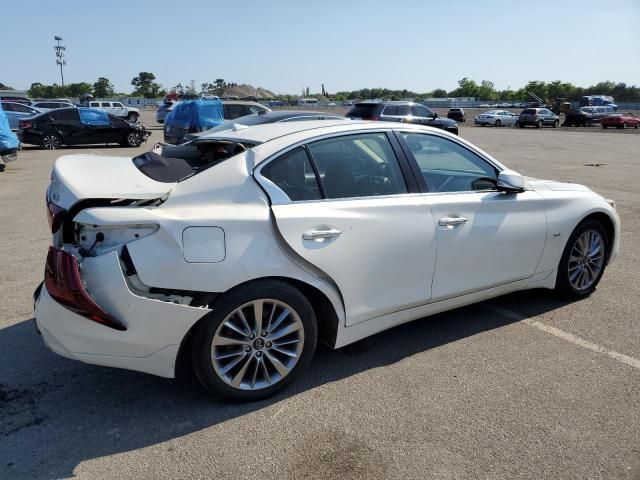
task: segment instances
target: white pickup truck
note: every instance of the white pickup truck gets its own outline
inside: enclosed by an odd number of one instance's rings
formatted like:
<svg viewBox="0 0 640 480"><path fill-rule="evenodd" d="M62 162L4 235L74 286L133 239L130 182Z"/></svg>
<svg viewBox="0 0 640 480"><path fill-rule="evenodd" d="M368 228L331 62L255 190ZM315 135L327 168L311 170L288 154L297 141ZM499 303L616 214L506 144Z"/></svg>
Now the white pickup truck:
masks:
<svg viewBox="0 0 640 480"><path fill-rule="evenodd" d="M85 102L85 106L93 108L99 108L117 117L124 118L133 123L137 122L139 115L139 109L125 106L120 101L98 101L93 100Z"/></svg>

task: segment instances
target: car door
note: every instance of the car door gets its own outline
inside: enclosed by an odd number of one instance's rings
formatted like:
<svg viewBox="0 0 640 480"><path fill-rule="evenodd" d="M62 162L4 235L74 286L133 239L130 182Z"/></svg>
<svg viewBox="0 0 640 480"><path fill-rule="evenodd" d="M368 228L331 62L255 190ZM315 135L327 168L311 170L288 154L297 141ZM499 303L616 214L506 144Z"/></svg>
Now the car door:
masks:
<svg viewBox="0 0 640 480"><path fill-rule="evenodd" d="M126 108L124 106L121 102L112 102L112 107L110 113L115 116L118 117L122 118L127 116Z"/></svg>
<svg viewBox="0 0 640 480"><path fill-rule="evenodd" d="M103 109L79 109L80 122L82 124L74 143L81 144L92 144L111 143L112 130L109 116Z"/></svg>
<svg viewBox="0 0 640 480"><path fill-rule="evenodd" d="M546 224L545 201L539 194L531 190L520 193L500 193L495 188L498 170L490 161L460 142L434 134L403 132L398 134L424 184L425 193L423 197L432 212L436 226L437 256L432 287L432 301L437 301L509 283L529 277L535 273L546 240Z"/></svg>
<svg viewBox="0 0 640 480"><path fill-rule="evenodd" d="M84 126L80 122L79 114L77 109L56 109L49 114L50 122L51 120L50 126L53 131L62 137L64 144L74 144L83 143Z"/></svg>
<svg viewBox="0 0 640 480"><path fill-rule="evenodd" d="M409 122L423 125L436 127L440 128L440 125L435 121L435 117L431 111L425 107L417 105L411 106L411 110L412 120Z"/></svg>
<svg viewBox="0 0 640 480"><path fill-rule="evenodd" d="M256 176L271 196L273 212L278 231L290 249L316 269L319 276L336 285L343 298L348 326L379 316L426 303L430 300L431 283L435 261L435 228L429 207L422 199L405 159L398 148L394 148L387 133L367 131L348 135L343 134L311 142L305 147L298 147L283 154L257 171Z"/></svg>

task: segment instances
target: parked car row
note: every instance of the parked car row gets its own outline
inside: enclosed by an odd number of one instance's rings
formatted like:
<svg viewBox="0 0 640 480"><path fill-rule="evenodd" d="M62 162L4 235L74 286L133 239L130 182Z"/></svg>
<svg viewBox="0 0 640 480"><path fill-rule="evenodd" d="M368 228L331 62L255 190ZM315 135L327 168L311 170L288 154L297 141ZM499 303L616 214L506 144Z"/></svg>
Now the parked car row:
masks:
<svg viewBox="0 0 640 480"><path fill-rule="evenodd" d="M223 100L222 101L224 119L229 120L256 113L270 111L270 109L259 103L251 101L229 100ZM156 113L156 119L157 123L163 124L166 118L169 114L180 102L170 102L165 102L158 106Z"/></svg>
<svg viewBox="0 0 640 480"><path fill-rule="evenodd" d="M458 135L458 124L452 119L439 117L437 113L433 112L424 105L412 102L400 101L391 101L389 102L364 102L355 104L346 114L346 117L357 120L374 120L381 121L398 122L429 126L442 129L454 134Z"/></svg>

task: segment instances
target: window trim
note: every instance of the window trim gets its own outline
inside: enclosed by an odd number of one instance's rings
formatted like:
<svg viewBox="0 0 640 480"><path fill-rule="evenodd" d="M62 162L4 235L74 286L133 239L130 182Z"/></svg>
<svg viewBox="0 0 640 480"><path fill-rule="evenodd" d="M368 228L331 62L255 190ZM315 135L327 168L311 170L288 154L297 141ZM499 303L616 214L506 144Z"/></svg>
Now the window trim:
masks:
<svg viewBox="0 0 640 480"><path fill-rule="evenodd" d="M441 138L452 142L468 151L487 163L496 170L496 177L504 168L497 164L479 151L471 148L467 145L454 138L451 138L438 132L428 132L406 129L395 129L393 131L405 154L411 166L422 193L432 195L455 194L471 194L487 192L495 192L495 190L473 190L453 192L431 192L428 188L422 172L410 148L402 136L402 133L409 133L425 135Z"/></svg>
<svg viewBox="0 0 640 480"><path fill-rule="evenodd" d="M282 205L317 202L337 202L369 200L405 196L414 196L422 193L417 185L411 182L411 177L406 178L408 171L402 168L402 162L411 165L403 150L398 152L394 147L394 142L389 137L394 135L394 129L388 128L369 129L334 132L317 136L300 141L286 147L270 155L253 168L252 173L254 178L266 193L270 201L270 205ZM326 198L326 194L321 199L307 200L291 200L281 188L261 173L262 169L288 152L299 147L305 147L314 142L338 137L367 134L373 134L384 133L390 143L398 161L401 174L407 188L407 192L396 194L338 198ZM319 178L314 158L308 154L312 167L316 173L316 179L323 193L324 187Z"/></svg>

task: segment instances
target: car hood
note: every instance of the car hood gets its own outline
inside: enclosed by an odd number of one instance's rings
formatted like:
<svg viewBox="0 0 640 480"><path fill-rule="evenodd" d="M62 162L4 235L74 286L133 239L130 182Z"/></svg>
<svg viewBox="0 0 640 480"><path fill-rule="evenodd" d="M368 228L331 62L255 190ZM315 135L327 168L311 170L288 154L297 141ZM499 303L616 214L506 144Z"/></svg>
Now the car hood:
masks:
<svg viewBox="0 0 640 480"><path fill-rule="evenodd" d="M51 181L47 194L49 199L58 206L67 209L79 201L89 199L107 199L148 200L160 198L166 196L176 183L170 183L158 182L146 176L134 164L132 158L126 157L91 155L70 155L61 157L55 162L51 176Z"/></svg>
<svg viewBox="0 0 640 480"><path fill-rule="evenodd" d="M572 191L591 192L592 190L585 186L580 184L571 183L565 182L561 182L550 180L542 180L534 178L526 177L526 179L531 188L537 191L543 190L562 191Z"/></svg>

